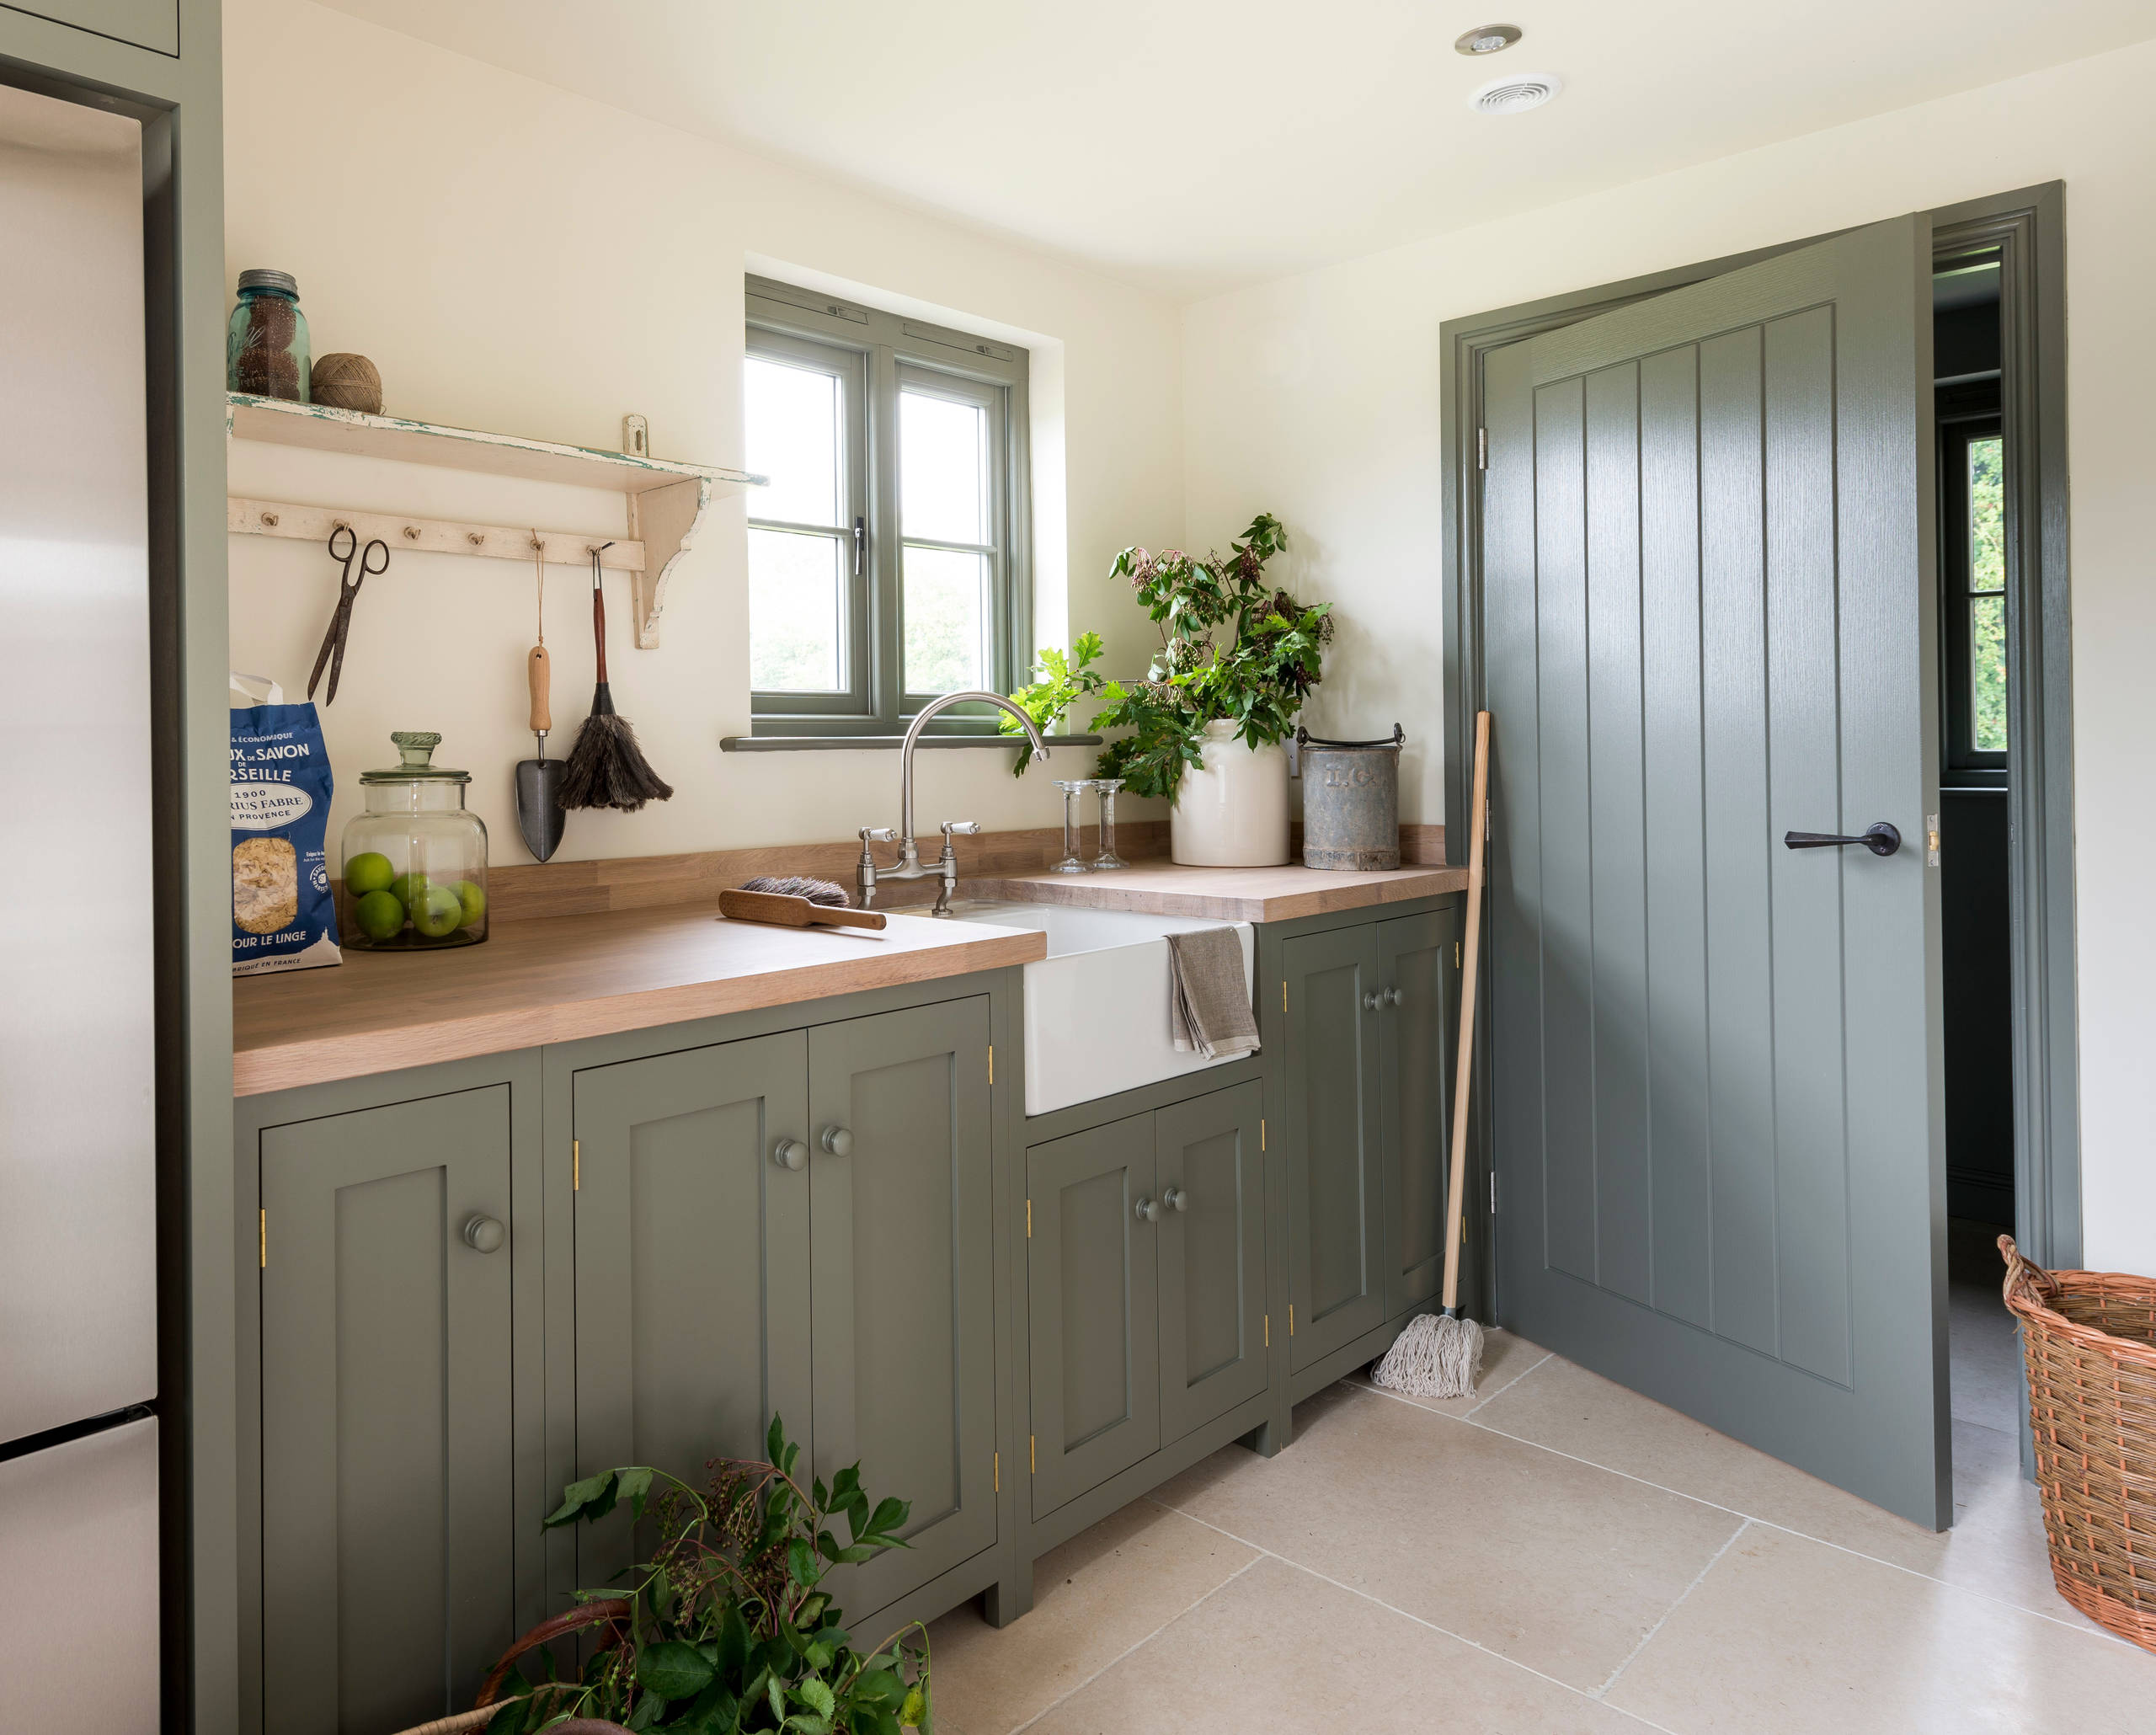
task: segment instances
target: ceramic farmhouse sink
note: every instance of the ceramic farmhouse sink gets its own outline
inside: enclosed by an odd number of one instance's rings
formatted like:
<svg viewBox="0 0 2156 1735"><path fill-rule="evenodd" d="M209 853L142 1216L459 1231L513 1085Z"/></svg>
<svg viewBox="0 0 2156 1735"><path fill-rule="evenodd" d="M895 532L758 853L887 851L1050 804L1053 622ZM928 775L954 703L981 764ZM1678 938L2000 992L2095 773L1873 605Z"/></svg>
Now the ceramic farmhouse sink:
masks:
<svg viewBox="0 0 2156 1735"><path fill-rule="evenodd" d="M1225 1063L1175 1050L1169 1027L1169 934L1232 926L1240 941L1246 987L1254 971L1252 926L1066 906L1017 903L964 902L954 906L954 919L1000 927L1038 930L1047 937L1048 957L1024 965L1025 1109L1030 1116Z"/></svg>

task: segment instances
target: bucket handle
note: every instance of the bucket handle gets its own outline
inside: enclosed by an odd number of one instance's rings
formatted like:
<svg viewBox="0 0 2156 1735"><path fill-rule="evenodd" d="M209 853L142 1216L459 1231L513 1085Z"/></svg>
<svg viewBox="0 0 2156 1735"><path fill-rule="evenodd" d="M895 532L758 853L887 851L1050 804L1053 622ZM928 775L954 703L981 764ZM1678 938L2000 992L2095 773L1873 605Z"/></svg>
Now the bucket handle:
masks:
<svg viewBox="0 0 2156 1735"><path fill-rule="evenodd" d="M1305 728L1299 724L1295 734L1295 740L1299 748L1315 746L1321 748L1353 749L1389 748L1396 750L1404 746L1405 738L1403 728L1396 722L1390 738L1358 741L1331 739L1312 736Z"/></svg>

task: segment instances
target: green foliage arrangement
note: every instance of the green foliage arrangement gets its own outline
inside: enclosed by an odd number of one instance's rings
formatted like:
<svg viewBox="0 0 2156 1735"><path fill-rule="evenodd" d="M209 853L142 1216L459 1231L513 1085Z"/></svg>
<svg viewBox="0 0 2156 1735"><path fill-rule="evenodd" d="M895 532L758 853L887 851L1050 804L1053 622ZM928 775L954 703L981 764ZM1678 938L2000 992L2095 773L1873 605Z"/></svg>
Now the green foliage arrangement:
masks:
<svg viewBox="0 0 2156 1735"><path fill-rule="evenodd" d="M1071 660L1051 649L1041 653L1046 678L1011 696L1044 729L1081 697L1099 700L1091 728L1130 730L1102 751L1096 774L1121 779L1137 795L1173 797L1187 767L1199 766L1205 724L1231 721L1236 737L1254 748L1284 740L1321 671L1322 653L1333 632L1329 603L1305 606L1264 580L1265 564L1289 546L1284 527L1273 515L1259 514L1227 553L1199 558L1173 549L1156 556L1139 547L1121 551L1112 571L1131 583L1161 638L1145 681L1127 685L1103 679L1087 666L1101 654L1097 634L1084 635ZM1022 772L1031 756L1029 744L1022 745L1015 770ZM1016 721L1005 720L1006 733L1019 733Z"/></svg>
<svg viewBox="0 0 2156 1735"><path fill-rule="evenodd" d="M865 1561L902 1541L909 1503L887 1497L871 1508L856 1464L803 1489L795 1477L801 1451L774 1417L766 1444L769 1461L713 1459L704 1492L645 1465L616 1468L568 1486L548 1527L598 1520L626 1503L632 1523L652 1517L658 1537L652 1559L628 1570L636 1581L629 1592L577 1592L577 1607L531 1630L501 1661L480 1695L480 1704L500 1703L489 1735L525 1735L575 1721L579 1730L667 1731L677 1735L890 1735L930 1726L928 1647L901 1642L918 1623L868 1650L861 1649L820 1583L830 1567ZM552 1642L588 1633L599 1640L579 1675L557 1678ZM843 1515L850 1540L841 1545L830 1524Z"/></svg>

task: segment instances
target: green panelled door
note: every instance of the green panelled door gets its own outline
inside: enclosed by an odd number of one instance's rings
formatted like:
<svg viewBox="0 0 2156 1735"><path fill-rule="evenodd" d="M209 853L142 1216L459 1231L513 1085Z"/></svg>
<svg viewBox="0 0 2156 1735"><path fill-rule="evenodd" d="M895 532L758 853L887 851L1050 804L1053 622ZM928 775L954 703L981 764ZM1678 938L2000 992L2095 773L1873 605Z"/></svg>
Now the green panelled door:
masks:
<svg viewBox="0 0 2156 1735"><path fill-rule="evenodd" d="M1283 1071L1289 1236L1290 1367L1298 1370L1380 1325L1386 1316L1380 1094L1380 998L1376 938L1370 926L1359 925L1289 938L1281 947L1289 1003Z"/></svg>
<svg viewBox="0 0 2156 1735"><path fill-rule="evenodd" d="M857 1459L871 1497L895 1495L911 1502L909 1546L835 1574L834 1594L857 1621L995 1542L994 1271L988 996L981 996L820 1026L808 1033L814 1463L825 1479Z"/></svg>
<svg viewBox="0 0 2156 1735"><path fill-rule="evenodd" d="M264 1727L282 1735L399 1729L467 1707L488 1668L515 1635L513 1551L517 1528L532 1517L513 1510L510 1369L510 1092L504 1085L267 1129L259 1136L264 1253L261 1273Z"/></svg>
<svg viewBox="0 0 2156 1735"><path fill-rule="evenodd" d="M808 1038L791 1032L579 1071L574 1082L577 1188L574 1193L577 1463L579 1476L620 1465L648 1464L702 1487L706 1460L718 1455L759 1457L773 1412L804 1442L810 1430L809 1174L781 1161L782 1144L807 1137ZM577 1529L577 1583L600 1587L632 1558L626 1513Z"/></svg>
<svg viewBox="0 0 2156 1735"><path fill-rule="evenodd" d="M1265 1390L1267 1383L1264 1177L1261 1150L1262 1085L1256 1081L1157 1110L1153 1117L1161 1214L1157 1223L1161 1444L1166 1444Z"/></svg>

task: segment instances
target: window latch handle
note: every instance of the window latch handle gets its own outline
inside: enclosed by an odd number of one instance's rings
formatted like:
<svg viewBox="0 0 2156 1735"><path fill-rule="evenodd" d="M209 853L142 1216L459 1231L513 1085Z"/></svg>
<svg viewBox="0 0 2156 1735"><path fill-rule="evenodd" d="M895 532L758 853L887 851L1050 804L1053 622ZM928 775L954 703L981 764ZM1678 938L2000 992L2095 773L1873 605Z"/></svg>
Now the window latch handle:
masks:
<svg viewBox="0 0 2156 1735"><path fill-rule="evenodd" d="M853 563L852 575L857 579L862 578L865 571L865 553L867 536L864 517L856 516L853 526Z"/></svg>

